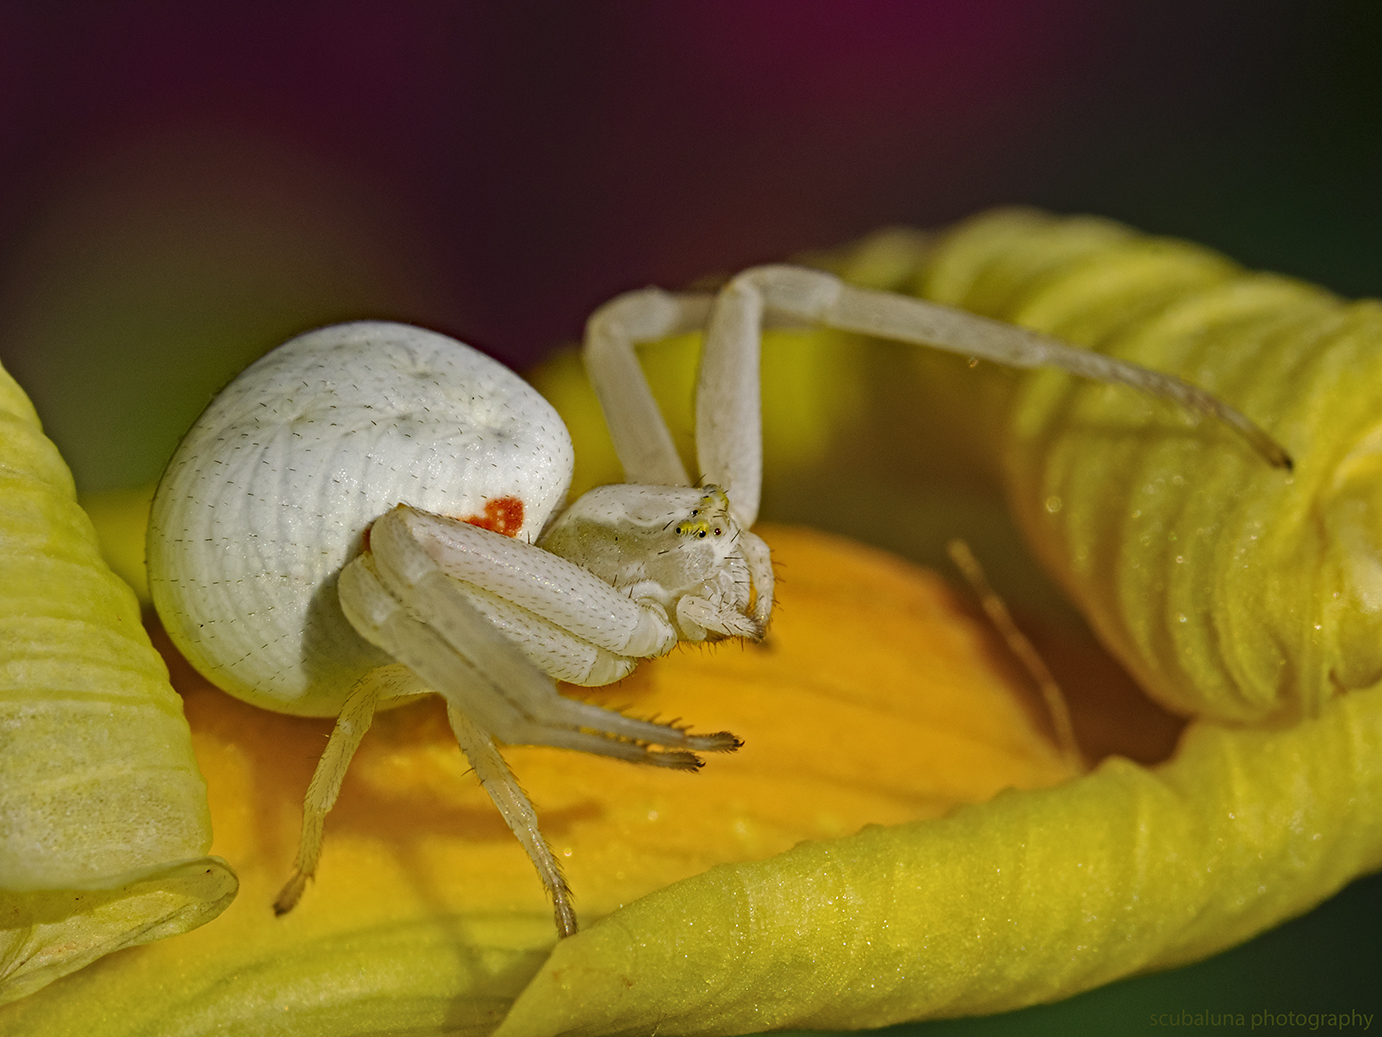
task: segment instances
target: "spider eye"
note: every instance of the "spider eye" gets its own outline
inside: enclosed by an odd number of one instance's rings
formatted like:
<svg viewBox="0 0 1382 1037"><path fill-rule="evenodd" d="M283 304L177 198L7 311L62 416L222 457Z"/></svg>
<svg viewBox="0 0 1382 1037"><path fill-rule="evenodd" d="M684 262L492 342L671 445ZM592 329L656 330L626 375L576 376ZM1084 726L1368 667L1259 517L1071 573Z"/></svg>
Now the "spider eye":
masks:
<svg viewBox="0 0 1382 1037"><path fill-rule="evenodd" d="M715 527L714 531L714 535L718 537L722 535L722 529L719 527Z"/></svg>

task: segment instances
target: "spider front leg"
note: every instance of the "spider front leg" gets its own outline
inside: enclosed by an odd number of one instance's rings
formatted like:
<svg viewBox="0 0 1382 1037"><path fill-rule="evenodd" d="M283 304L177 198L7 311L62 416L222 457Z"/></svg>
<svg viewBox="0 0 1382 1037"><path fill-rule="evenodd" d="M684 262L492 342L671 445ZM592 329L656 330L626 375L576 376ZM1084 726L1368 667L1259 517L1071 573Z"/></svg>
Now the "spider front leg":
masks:
<svg viewBox="0 0 1382 1037"><path fill-rule="evenodd" d="M822 271L785 265L751 268L734 277L717 296L709 319L697 390L697 450L703 473L748 505L749 490L755 490L761 480L761 438L757 413L759 340L766 316L772 315L987 360L1018 369L1055 368L1098 382L1121 383L1225 423L1270 465L1290 470L1292 462L1286 451L1251 419L1203 389L1174 376L1068 344L1018 326L900 294L856 287Z"/></svg>
<svg viewBox="0 0 1382 1037"><path fill-rule="evenodd" d="M1122 383L1225 422L1271 465L1291 469L1288 453L1249 418L1202 389L1170 375L1067 344L1017 326L896 293L859 288L823 271L784 265L751 268L733 277L716 296L645 289L621 295L596 311L587 325L583 357L627 479L676 485L689 483L665 422L638 363L636 345L695 330L705 331L696 391L695 440L701 479L725 489L737 522L746 530L756 520L763 480L759 358L761 331L776 320L812 324L933 348L1017 368L1055 367L1092 380Z"/></svg>
<svg viewBox="0 0 1382 1037"><path fill-rule="evenodd" d="M582 357L625 474L627 491L603 486L581 497L543 537L543 545L601 574L617 587L635 583L615 562L619 550L599 540L623 523L625 539L634 528L648 542L654 516L646 507L657 499L655 487L685 487L691 484L636 355L637 345L706 327L717 297L703 293L672 293L650 288L623 294L596 310L587 323ZM768 545L749 531L758 513L761 477L761 426L756 325L752 340L734 340L716 351L721 358L715 384L705 382L706 357L697 396L697 440L705 496L692 517L703 521L694 532L717 539L733 525L734 560L722 566L701 594L684 590L676 605L683 636L697 641L711 634L762 638L772 609L774 580ZM702 435L700 416L718 404L733 410L732 428L716 422ZM726 585L743 574L752 590L753 605L746 618L741 607L746 598ZM736 465L705 464L708 456L737 455ZM605 533L573 533L576 525ZM652 548L646 546L635 555L643 558ZM719 446L704 446L713 437Z"/></svg>
<svg viewBox="0 0 1382 1037"><path fill-rule="evenodd" d="M609 666L614 652L646 656L664 654L677 638L660 607L634 602L591 573L549 552L467 524L400 505L372 526L369 551L348 564L337 587L345 615L360 634L405 665L484 730L508 744L550 745L684 770L700 766L695 751L727 751L740 744L729 732L693 736L676 727L644 721L562 696L531 656L574 656L583 645L595 649L578 660L594 659L594 669ZM522 623L521 631L505 631L512 623ZM504 606L490 617L496 599ZM635 663L625 658L623 673Z"/></svg>
<svg viewBox="0 0 1382 1037"><path fill-rule="evenodd" d="M368 550L345 567L338 580L338 594L347 619L363 637L398 660L424 686L443 695L460 745L486 790L532 860L552 898L559 934L575 932L575 917L559 864L539 832L535 811L500 756L493 738L512 744L550 745L677 769L696 770L701 764L696 751L734 751L741 742L728 732L694 736L681 728L637 719L559 695L551 677L540 669L589 684L606 683L629 672L638 656L664 655L678 635L661 602L634 600L586 570L549 552L467 524L400 505L372 525ZM280 899L290 907L315 865L321 818L333 799L346 763L361 737L378 694L365 687L356 691L332 736L308 798L298 872Z"/></svg>

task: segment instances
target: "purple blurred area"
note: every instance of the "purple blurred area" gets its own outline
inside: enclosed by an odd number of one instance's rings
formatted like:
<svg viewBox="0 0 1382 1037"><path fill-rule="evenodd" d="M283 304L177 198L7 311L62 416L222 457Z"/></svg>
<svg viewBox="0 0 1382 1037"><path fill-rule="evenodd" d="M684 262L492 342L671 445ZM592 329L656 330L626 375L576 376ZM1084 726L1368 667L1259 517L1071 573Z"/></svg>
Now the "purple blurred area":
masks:
<svg viewBox="0 0 1382 1037"><path fill-rule="evenodd" d="M586 313L614 293L651 282L668 286L849 239L891 222L934 226L995 203L1028 202L1131 218L1155 230L1195 234L1270 265L1277 257L1260 224L1295 220L1361 236L1349 189L1315 189L1319 164L1300 164L1310 133L1337 142L1318 113L1353 88L1321 54L1355 35L1345 13L1312 21L1290 3L1113 5L1090 0L960 0L928 3L743 0L692 4L616 2L536 5L441 2L6 4L0 14L0 357L30 390L85 485L114 478L71 423L112 427L131 394L194 399L158 432L165 453L210 390L176 375L174 360L203 368L212 385L291 332L352 316L387 316L439 327L520 366L579 334ZM1377 168L1377 148L1360 129L1365 154L1335 167L1346 184Z"/></svg>
<svg viewBox="0 0 1382 1037"><path fill-rule="evenodd" d="M268 190L290 162L319 163L391 212L442 292L432 319L517 360L578 332L584 313L614 292L649 281L677 284L705 273L839 241L894 220L936 224L992 202L1030 197L1063 167L1062 153L1111 120L1205 119L1195 97L1211 86L1241 94L1270 85L1224 82L1249 73L1243 40L1208 45L1189 31L1155 40L1106 5L1019 0L1005 3L480 4L404 3L18 5L3 34L4 104L0 158L5 237L24 231L61 183L109 160L194 134L208 146L252 147L262 153L238 169L188 168L188 175L263 178ZM1161 48L1162 70L1147 67Z"/></svg>

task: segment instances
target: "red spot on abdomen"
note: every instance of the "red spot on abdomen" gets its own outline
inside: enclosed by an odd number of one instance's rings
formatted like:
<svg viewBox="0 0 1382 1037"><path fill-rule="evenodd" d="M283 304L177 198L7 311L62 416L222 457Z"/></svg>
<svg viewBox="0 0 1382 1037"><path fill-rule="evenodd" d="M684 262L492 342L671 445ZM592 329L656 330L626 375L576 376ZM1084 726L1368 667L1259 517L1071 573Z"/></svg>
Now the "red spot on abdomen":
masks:
<svg viewBox="0 0 1382 1037"><path fill-rule="evenodd" d="M461 521L511 537L515 536L522 526L524 518L524 503L516 497L503 497L486 501L483 515L461 516Z"/></svg>

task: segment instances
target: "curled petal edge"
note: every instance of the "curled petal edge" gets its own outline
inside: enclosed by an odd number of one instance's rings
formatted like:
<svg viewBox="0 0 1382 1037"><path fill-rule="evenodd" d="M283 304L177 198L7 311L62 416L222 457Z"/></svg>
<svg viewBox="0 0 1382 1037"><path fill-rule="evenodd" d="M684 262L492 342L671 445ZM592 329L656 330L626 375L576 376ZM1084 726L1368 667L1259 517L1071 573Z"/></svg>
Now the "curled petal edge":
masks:
<svg viewBox="0 0 1382 1037"><path fill-rule="evenodd" d="M805 843L769 861L718 867L638 900L560 944L514 1005L496 1037L631 1032L656 1026L661 1034L729 1034L788 1027L856 1029L924 1018L996 1013L1066 997L1127 976L1173 967L1208 956L1308 910L1358 876L1382 865L1382 686L1336 698L1319 718L1283 730L1242 729L1198 721L1187 729L1172 760L1150 769L1113 757L1091 773L1055 788L1003 793L987 804L961 807L944 819L867 830L847 839Z"/></svg>
<svg viewBox="0 0 1382 1037"><path fill-rule="evenodd" d="M91 522L78 506L70 473L52 443L42 433L35 410L14 380L0 368L0 602L0 992L0 1005L17 1000L113 951L187 931L219 915L235 896L238 879L224 860L206 855L212 841L205 787L192 753L190 732L162 662L141 626L135 595L102 562Z"/></svg>

